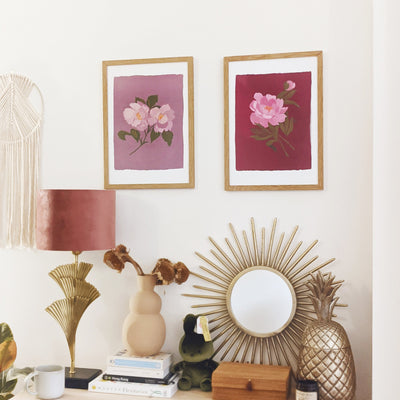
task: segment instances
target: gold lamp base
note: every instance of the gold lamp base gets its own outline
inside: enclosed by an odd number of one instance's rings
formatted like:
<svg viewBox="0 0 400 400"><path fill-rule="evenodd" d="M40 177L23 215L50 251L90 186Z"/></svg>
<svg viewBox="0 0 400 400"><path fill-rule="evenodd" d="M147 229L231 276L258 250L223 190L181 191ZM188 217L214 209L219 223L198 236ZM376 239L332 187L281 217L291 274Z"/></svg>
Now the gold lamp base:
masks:
<svg viewBox="0 0 400 400"><path fill-rule="evenodd" d="M75 368L75 347L76 331L80 320L87 307L96 299L100 296L99 291L92 285L85 280L93 265L91 264L82 262L78 263L78 258L79 252L74 252L75 258L75 262L72 264L61 265L52 270L49 274L57 283L64 293L65 298L55 301L45 309L59 324L63 330L68 344L71 360L71 366L66 369L66 387L71 388L76 388L87 389L89 382L102 372L97 369Z"/></svg>

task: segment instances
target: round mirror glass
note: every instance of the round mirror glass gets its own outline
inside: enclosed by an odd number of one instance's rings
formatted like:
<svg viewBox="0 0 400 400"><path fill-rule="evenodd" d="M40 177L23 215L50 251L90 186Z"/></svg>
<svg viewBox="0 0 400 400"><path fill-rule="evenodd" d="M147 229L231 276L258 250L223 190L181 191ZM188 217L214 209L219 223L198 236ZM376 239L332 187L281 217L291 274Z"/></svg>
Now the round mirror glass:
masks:
<svg viewBox="0 0 400 400"><path fill-rule="evenodd" d="M293 287L285 276L273 269L266 267L251 267L238 274L232 282L228 291L228 305L229 313L238 326L251 335L259 337L266 337L274 335L280 332L288 326L294 315L296 307L296 298Z"/></svg>

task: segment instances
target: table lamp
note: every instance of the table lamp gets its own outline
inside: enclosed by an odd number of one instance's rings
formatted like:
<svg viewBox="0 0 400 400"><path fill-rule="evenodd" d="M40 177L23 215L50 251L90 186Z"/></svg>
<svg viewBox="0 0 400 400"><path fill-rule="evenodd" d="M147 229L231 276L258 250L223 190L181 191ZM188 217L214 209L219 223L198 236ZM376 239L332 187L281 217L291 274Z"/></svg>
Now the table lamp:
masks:
<svg viewBox="0 0 400 400"><path fill-rule="evenodd" d="M75 344L76 332L80 319L87 308L100 294L96 288L85 280L93 265L85 262L78 262L78 256L82 251L93 250L105 250L115 247L115 191L103 190L39 190L37 201L36 242L37 249L59 251L72 251L75 258L74 263L58 266L48 274L57 282L66 297L53 303L45 309L59 323L65 334L69 349L71 360L71 366L66 368L66 387L87 389L90 381L100 374L102 370L86 368L75 368Z"/></svg>

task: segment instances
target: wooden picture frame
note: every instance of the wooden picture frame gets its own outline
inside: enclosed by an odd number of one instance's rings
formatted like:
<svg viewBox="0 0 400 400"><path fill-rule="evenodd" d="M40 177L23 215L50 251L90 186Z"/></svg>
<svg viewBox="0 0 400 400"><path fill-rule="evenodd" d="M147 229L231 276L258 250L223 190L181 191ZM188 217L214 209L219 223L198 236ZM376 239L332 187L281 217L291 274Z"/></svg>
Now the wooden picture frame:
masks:
<svg viewBox="0 0 400 400"><path fill-rule="evenodd" d="M224 57L225 138L225 191L256 190L323 190L323 84L322 51Z"/></svg>
<svg viewBox="0 0 400 400"><path fill-rule="evenodd" d="M183 188L194 188L194 140L193 97L193 57L187 57L145 59L103 61L103 116L104 138L104 188L109 189Z"/></svg>

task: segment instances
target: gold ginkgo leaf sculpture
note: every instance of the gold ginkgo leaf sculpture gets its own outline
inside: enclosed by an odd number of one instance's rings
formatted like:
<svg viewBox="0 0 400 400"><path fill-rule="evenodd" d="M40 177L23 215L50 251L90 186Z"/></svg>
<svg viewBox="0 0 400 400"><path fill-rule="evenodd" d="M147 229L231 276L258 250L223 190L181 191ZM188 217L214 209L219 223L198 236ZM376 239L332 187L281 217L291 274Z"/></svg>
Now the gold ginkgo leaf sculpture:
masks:
<svg viewBox="0 0 400 400"><path fill-rule="evenodd" d="M99 291L92 285L85 280L92 267L92 264L81 262L78 265L77 261L73 264L67 264L59 266L50 272L49 274L62 290L66 298L58 300L53 303L45 309L59 324L64 332L68 345L71 358L71 362L70 373L73 374L75 370L75 349L76 331L81 318L85 311L92 302L97 299L100 295Z"/></svg>

